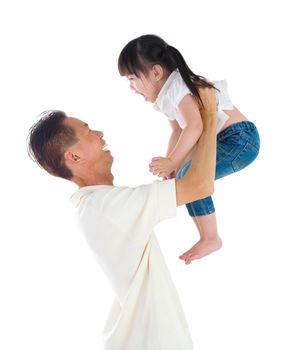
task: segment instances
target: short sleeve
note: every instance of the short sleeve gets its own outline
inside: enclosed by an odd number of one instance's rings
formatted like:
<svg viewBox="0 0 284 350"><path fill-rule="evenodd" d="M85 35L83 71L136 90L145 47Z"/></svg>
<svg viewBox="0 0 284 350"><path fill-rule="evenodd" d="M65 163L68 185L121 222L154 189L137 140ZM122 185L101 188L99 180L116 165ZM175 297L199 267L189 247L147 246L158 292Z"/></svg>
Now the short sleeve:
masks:
<svg viewBox="0 0 284 350"><path fill-rule="evenodd" d="M169 97L174 108L178 108L178 106L181 101L185 96L189 94L192 95L191 91L185 83L180 74L178 74L172 84L168 92L169 96Z"/></svg>
<svg viewBox="0 0 284 350"><path fill-rule="evenodd" d="M174 217L176 214L176 198L175 183L174 178L170 180L161 181L157 180L151 184L138 186L133 188L129 187L115 187L106 194L100 202L100 209L101 215L123 230L128 231L138 226L152 228L161 221ZM95 204L98 208L98 199Z"/></svg>
<svg viewBox="0 0 284 350"><path fill-rule="evenodd" d="M225 109L232 110L234 107L232 102L229 96L227 85L227 81L225 80L220 80L216 81L213 81L214 86L218 89L217 91L218 105L218 109L222 110Z"/></svg>
<svg viewBox="0 0 284 350"><path fill-rule="evenodd" d="M176 216L176 192L175 183L176 185L175 179L171 179L169 180L161 181L157 181L157 191L158 191L157 195L159 206L159 208L158 221L162 221Z"/></svg>

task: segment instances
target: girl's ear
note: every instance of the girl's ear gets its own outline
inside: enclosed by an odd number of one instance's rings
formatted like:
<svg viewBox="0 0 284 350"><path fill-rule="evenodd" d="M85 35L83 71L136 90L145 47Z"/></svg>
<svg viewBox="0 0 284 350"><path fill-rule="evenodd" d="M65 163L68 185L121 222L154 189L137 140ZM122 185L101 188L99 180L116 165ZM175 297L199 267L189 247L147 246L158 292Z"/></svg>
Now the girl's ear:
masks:
<svg viewBox="0 0 284 350"><path fill-rule="evenodd" d="M164 69L161 65L157 64L155 64L154 66L153 64L152 71L153 75L156 81L158 81L164 78L165 73Z"/></svg>

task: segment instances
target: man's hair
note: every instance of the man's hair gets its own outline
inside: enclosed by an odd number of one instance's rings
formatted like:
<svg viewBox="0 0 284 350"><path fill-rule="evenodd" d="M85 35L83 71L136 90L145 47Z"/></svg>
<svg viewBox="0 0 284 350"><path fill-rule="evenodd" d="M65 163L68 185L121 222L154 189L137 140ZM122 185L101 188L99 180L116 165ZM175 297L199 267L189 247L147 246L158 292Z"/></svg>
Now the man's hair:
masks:
<svg viewBox="0 0 284 350"><path fill-rule="evenodd" d="M72 171L66 166L65 162L64 153L68 147L72 145L78 141L75 132L71 127L64 124L64 121L67 117L63 111L55 110L50 110L42 113L39 120L30 128L29 135L28 152L31 158L40 166L52 175L64 178L69 179L73 176Z"/></svg>

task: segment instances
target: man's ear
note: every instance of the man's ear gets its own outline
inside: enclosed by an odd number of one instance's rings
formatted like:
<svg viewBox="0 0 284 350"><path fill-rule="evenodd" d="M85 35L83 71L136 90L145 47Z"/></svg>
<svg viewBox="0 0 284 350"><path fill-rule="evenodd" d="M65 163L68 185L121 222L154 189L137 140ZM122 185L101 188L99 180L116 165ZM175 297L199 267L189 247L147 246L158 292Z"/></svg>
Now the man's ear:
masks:
<svg viewBox="0 0 284 350"><path fill-rule="evenodd" d="M163 67L161 65L157 64L154 64L152 68L152 72L156 81L157 81L161 80L164 76L165 72Z"/></svg>
<svg viewBox="0 0 284 350"><path fill-rule="evenodd" d="M79 162L78 161L80 160L80 157L75 153L70 150L66 150L68 151L65 151L64 156L66 162L70 164L74 164Z"/></svg>

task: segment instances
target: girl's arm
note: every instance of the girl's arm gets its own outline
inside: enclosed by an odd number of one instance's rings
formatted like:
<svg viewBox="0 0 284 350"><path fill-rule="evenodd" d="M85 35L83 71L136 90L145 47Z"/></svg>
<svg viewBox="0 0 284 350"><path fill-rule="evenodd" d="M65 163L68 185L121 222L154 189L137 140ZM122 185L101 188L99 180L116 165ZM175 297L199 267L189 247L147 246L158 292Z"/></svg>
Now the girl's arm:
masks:
<svg viewBox="0 0 284 350"><path fill-rule="evenodd" d="M179 111L185 120L186 126L182 131L178 140L175 146L172 151L168 154L168 158L175 164L176 168L179 168L182 164L184 160L191 151L197 142L202 133L203 129L203 125L197 102L192 95L186 95L181 101L178 107Z"/></svg>
<svg viewBox="0 0 284 350"><path fill-rule="evenodd" d="M172 132L168 143L168 147L166 155L167 158L176 145L180 136L181 132L182 132L182 128L181 128L176 120L169 120L170 125L172 129Z"/></svg>
<svg viewBox="0 0 284 350"><path fill-rule="evenodd" d="M197 102L191 95L186 95L181 101L178 107L181 114L185 120L186 126L181 132L176 144L171 151L167 154L167 158L160 157L156 157L152 159L150 166L150 170L154 175L158 174L160 176L167 176L180 167L197 142L202 133L203 129L203 125Z"/></svg>

